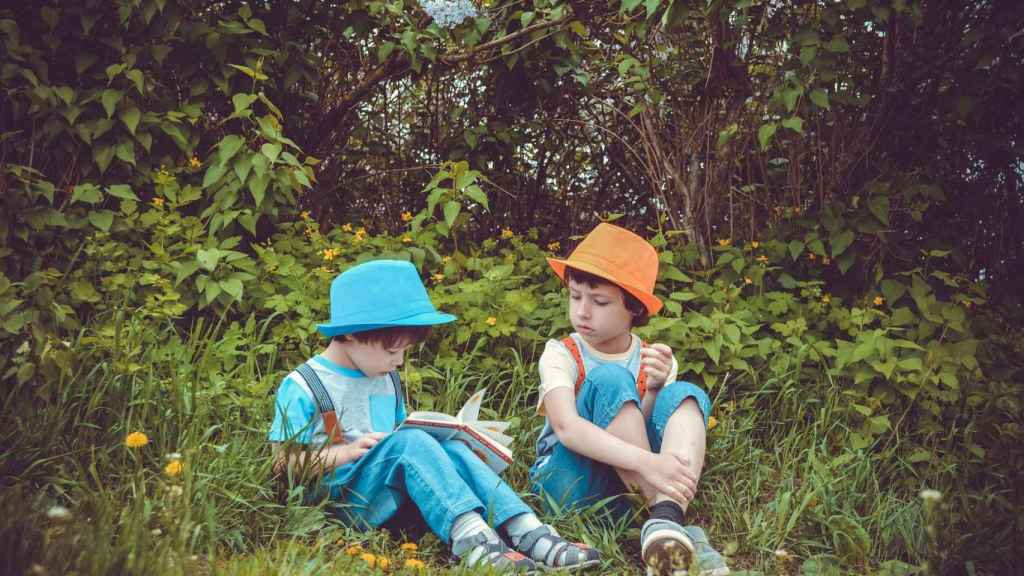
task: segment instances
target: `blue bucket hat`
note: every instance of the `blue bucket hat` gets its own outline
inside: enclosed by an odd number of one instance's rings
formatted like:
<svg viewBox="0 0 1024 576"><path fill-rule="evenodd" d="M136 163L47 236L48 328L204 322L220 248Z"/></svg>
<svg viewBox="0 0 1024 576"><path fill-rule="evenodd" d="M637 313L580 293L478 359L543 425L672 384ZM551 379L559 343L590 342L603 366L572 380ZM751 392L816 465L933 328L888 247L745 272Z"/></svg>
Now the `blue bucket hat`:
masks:
<svg viewBox="0 0 1024 576"><path fill-rule="evenodd" d="M332 281L330 293L330 322L316 325L320 333L329 337L387 327L436 325L454 321L456 316L437 311L431 302L414 264L407 261L389 260L376 260L357 265L340 274Z"/></svg>

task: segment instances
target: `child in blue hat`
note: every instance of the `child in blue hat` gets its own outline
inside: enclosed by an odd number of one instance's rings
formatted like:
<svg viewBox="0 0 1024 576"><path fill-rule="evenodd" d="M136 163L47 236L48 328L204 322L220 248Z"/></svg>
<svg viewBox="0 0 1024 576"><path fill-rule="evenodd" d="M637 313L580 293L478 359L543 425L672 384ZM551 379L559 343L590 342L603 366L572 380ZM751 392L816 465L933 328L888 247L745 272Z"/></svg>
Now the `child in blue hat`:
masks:
<svg viewBox="0 0 1024 576"><path fill-rule="evenodd" d="M425 340L432 325L452 322L456 316L436 311L413 264L404 261L378 260L354 266L334 279L330 290L331 321L317 325L320 333L332 339L325 350L288 374L277 389L275 417L267 438L276 445L277 468L293 477L311 471L318 476L321 493L338 503L340 517L354 527L377 527L393 518L403 504L414 504L430 529L466 564L490 567L502 571L535 571L538 566L555 569L577 569L599 564L599 551L562 539L553 528L541 522L519 496L463 443L456 441L439 442L423 431L412 429L395 430L407 414L396 371L403 363L405 350Z"/></svg>

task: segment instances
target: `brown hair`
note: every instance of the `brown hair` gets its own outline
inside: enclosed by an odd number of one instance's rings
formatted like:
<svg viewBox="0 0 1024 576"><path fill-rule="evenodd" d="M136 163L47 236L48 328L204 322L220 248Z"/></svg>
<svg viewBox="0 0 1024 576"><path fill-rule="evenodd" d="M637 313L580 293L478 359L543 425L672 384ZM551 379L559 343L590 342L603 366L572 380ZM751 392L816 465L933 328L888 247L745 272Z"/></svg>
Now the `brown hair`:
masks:
<svg viewBox="0 0 1024 576"><path fill-rule="evenodd" d="M613 282L602 277L583 271L574 268L566 265L564 275L564 283L567 287L570 280L579 284L583 284L591 288L601 285L609 285L614 286L622 292L626 309L631 313L632 317L631 327L642 327L647 324L649 319L649 314L645 305L637 298Z"/></svg>
<svg viewBox="0 0 1024 576"><path fill-rule="evenodd" d="M368 343L377 344L384 348L394 348L401 345L415 345L424 341L430 333L431 326L395 326L381 328L332 337L332 341L343 342L350 338L362 343Z"/></svg>

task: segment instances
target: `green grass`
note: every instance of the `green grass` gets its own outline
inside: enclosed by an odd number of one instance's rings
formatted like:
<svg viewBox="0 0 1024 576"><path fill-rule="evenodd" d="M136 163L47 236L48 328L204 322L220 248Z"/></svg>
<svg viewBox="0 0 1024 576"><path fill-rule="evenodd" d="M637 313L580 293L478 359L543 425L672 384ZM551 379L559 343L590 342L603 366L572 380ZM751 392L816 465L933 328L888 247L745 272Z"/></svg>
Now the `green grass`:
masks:
<svg viewBox="0 0 1024 576"><path fill-rule="evenodd" d="M270 480L269 448L264 440L273 405L269 393L301 354L282 354L266 337L266 323L226 326L198 323L181 338L172 326L131 317L106 333L83 332L75 342L54 344L74 357L69 370L3 390L3 425L0 434L0 573L257 574L377 573L360 555L367 552L390 560L389 572L399 572L406 557L425 562L429 572L459 574L449 563L445 548L431 535L420 540L414 553L400 551L401 538L382 532L360 533L331 522L320 508L299 505L297 491L282 505ZM766 574L831 573L902 573L895 567L942 562L948 572L995 573L1010 560L1015 529L980 524L975 531L927 533L920 489L937 487L946 494L930 521L943 527L994 518L1012 509L1012 479L978 475L958 463L907 463L899 438L862 453L849 450L841 384L811 370L795 367L782 374L736 376L714 391L716 426L709 434L708 462L689 518L703 526L735 571ZM514 419L519 461L504 477L526 495L533 445L543 420L534 414L536 380L532 349L514 351L503 371L481 371L473 367L486 350L466 354L459 369L430 370L428 349L409 361L422 369L406 381L414 410L429 400L433 409L456 410L473 390L489 388L488 415ZM598 547L606 559L599 573L640 574L638 523L597 521L599 510L545 515L563 534ZM180 453L186 468L172 479L162 472L167 454ZM122 441L132 431L145 431L151 442L142 448L128 449ZM68 518L50 517L56 505L68 509ZM538 510L542 502L528 494L525 499ZM361 554L346 552L357 544Z"/></svg>

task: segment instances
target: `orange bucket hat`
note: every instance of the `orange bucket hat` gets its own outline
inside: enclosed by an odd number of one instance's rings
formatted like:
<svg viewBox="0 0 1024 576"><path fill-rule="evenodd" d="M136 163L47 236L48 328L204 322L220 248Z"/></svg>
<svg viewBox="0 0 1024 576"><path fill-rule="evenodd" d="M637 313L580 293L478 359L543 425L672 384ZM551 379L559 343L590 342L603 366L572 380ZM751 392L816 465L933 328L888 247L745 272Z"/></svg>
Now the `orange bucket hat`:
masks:
<svg viewBox="0 0 1024 576"><path fill-rule="evenodd" d="M623 228L607 223L601 223L585 237L567 259L548 258L547 261L557 276L564 281L566 266L601 277L615 284L635 297L644 304L650 315L656 315L663 303L653 293L658 272L658 254L654 247L641 237Z"/></svg>

